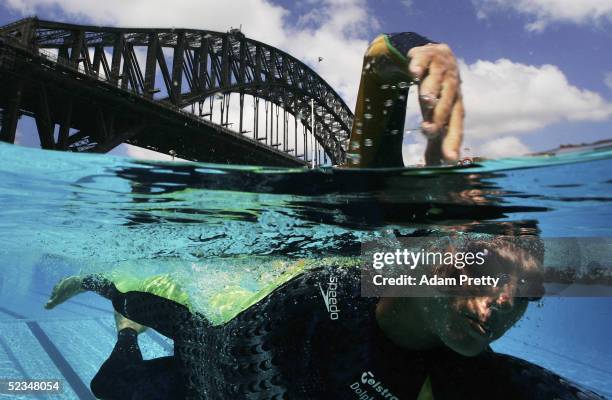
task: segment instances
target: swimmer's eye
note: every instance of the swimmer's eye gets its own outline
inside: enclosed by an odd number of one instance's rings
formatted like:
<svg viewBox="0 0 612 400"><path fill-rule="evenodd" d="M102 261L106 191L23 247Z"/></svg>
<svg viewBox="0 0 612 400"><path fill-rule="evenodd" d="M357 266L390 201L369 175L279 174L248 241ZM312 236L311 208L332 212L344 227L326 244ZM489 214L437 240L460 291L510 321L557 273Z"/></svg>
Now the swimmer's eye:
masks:
<svg viewBox="0 0 612 400"><path fill-rule="evenodd" d="M499 284L500 286L503 285L510 283L511 279L511 277L507 274L501 274L499 277Z"/></svg>

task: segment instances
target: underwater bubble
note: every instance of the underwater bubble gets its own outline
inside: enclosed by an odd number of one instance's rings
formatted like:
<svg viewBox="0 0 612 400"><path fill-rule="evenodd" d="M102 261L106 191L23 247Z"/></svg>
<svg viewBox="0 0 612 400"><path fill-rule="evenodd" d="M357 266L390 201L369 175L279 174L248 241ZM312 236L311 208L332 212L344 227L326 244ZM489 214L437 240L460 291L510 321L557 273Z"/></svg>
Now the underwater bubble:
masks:
<svg viewBox="0 0 612 400"><path fill-rule="evenodd" d="M357 121L356 124L357 127L362 127L362 125L363 125L361 121Z"/></svg>
<svg viewBox="0 0 612 400"><path fill-rule="evenodd" d="M407 82L400 82L399 81L398 86L400 89L404 89L409 87L409 83Z"/></svg>
<svg viewBox="0 0 612 400"><path fill-rule="evenodd" d="M370 98L365 98L365 102L368 103L370 102Z"/></svg>
<svg viewBox="0 0 612 400"><path fill-rule="evenodd" d="M394 85L392 85L391 88L393 90L394 90L398 88Z"/></svg>
<svg viewBox="0 0 612 400"><path fill-rule="evenodd" d="M390 131L391 135L395 135L399 133L399 130L395 129Z"/></svg>
<svg viewBox="0 0 612 400"><path fill-rule="evenodd" d="M371 64L369 61L364 67L365 70L369 70L371 68Z"/></svg>
<svg viewBox="0 0 612 400"><path fill-rule="evenodd" d="M370 113L365 113L364 116L365 119L369 119L368 120L373 118L373 115Z"/></svg>
<svg viewBox="0 0 612 400"><path fill-rule="evenodd" d="M398 96L398 99L403 100L407 99L406 98L406 96L402 95Z"/></svg>
<svg viewBox="0 0 612 400"><path fill-rule="evenodd" d="M368 138L364 140L364 145L367 147L371 147L373 144L373 140Z"/></svg>
<svg viewBox="0 0 612 400"><path fill-rule="evenodd" d="M352 141L350 145L350 149L353 150L358 150L360 147L360 145L358 141Z"/></svg>
<svg viewBox="0 0 612 400"><path fill-rule="evenodd" d="M389 88L389 85L388 84L384 84L379 87L383 90L385 90Z"/></svg>
<svg viewBox="0 0 612 400"><path fill-rule="evenodd" d="M386 100L384 104L386 108L387 107L391 107L393 104L394 103L393 100L389 99L387 100Z"/></svg>
<svg viewBox="0 0 612 400"><path fill-rule="evenodd" d="M387 114L387 110L383 110L383 115L386 115Z"/></svg>
<svg viewBox="0 0 612 400"><path fill-rule="evenodd" d="M361 129L356 129L356 134L361 135L363 133Z"/></svg>

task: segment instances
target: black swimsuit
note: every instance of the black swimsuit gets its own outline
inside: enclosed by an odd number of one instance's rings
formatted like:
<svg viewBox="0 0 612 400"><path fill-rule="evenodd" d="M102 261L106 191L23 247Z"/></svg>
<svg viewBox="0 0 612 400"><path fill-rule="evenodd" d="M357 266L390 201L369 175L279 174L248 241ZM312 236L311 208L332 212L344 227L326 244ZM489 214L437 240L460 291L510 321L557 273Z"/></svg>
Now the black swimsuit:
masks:
<svg viewBox="0 0 612 400"><path fill-rule="evenodd" d="M544 369L516 358L487 351L477 357L463 357L446 348L424 352L407 351L395 345L387 339L377 325L375 315L376 298L360 297L360 272L355 268L320 268L305 273L282 285L265 298L223 325L211 326L203 315L191 312L181 304L147 293L139 292L120 293L111 282L98 276L86 277L83 286L88 290L93 290L112 300L115 310L130 319L149 327L174 340L175 356L143 361L137 346L135 331L122 329L115 349L92 382L92 390L97 397L105 399L288 399L416 399L429 376L435 399L578 399L599 398L591 393L577 388Z"/></svg>

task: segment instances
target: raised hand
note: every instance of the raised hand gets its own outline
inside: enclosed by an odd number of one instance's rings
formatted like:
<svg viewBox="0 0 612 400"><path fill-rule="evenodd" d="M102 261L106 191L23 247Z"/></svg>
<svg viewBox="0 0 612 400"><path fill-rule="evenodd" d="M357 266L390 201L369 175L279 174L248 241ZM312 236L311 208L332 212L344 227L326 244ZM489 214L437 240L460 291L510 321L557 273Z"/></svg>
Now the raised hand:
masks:
<svg viewBox="0 0 612 400"><path fill-rule="evenodd" d="M465 113L461 90L461 83L457 61L449 46L445 44L428 44L426 45L412 48L407 54L410 59L409 70L414 79L419 82L419 97L423 119L421 127L423 133L428 137L429 141L425 156L428 164L437 164L441 160L451 163L456 162L460 155L460 147L463 136L463 124Z"/></svg>

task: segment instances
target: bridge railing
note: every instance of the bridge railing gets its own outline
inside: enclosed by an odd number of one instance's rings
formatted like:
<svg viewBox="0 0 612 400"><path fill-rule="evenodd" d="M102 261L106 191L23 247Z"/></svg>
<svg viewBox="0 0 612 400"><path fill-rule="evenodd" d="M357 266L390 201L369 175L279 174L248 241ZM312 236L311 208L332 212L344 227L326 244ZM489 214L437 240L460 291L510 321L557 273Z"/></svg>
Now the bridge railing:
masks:
<svg viewBox="0 0 612 400"><path fill-rule="evenodd" d="M52 62L74 70L78 72L97 79L103 81L111 82L106 78L99 74L88 73L85 68L80 65L80 64L76 67L67 60L65 58L59 57L59 55L49 51L41 49L38 49L37 52L40 56Z"/></svg>

